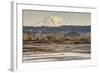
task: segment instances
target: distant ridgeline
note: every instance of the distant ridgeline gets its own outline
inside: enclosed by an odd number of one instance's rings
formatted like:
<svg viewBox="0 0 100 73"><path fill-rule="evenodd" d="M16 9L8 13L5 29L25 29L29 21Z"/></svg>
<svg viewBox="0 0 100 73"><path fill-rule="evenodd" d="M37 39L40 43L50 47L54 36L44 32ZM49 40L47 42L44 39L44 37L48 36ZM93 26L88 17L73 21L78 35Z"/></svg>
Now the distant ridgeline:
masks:
<svg viewBox="0 0 100 73"><path fill-rule="evenodd" d="M60 33L64 34L68 34L69 32L82 34L86 33L90 33L91 31L91 26L66 26L52 27L45 26L37 27L27 26L23 26L23 33L32 34L40 33L41 34L51 34L49 33L56 34Z"/></svg>

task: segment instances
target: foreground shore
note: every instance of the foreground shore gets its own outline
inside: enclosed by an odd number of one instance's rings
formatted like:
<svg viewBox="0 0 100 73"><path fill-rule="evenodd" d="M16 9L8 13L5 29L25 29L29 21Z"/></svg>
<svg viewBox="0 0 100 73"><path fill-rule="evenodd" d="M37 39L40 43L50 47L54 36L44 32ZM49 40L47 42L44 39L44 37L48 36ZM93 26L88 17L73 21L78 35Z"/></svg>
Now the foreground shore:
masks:
<svg viewBox="0 0 100 73"><path fill-rule="evenodd" d="M36 43L32 44L24 44L23 49L23 55L22 59L23 63L39 62L42 61L64 61L68 60L66 61L73 60L86 60L91 58L91 51L90 47L91 48L90 44L64 44L50 43Z"/></svg>

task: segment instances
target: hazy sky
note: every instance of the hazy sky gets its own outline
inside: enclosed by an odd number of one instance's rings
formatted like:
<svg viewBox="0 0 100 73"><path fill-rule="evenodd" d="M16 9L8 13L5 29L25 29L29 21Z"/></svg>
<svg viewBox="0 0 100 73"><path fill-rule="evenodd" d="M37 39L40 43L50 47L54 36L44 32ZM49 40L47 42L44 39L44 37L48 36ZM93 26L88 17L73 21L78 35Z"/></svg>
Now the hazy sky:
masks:
<svg viewBox="0 0 100 73"><path fill-rule="evenodd" d="M91 23L91 14L89 13L81 13L75 12L77 13L73 12L60 12L46 11L42 11L28 10L23 10L23 25L26 26L34 26L38 24L43 22L45 20L51 16L57 16L63 18L65 21L66 25L79 25L83 26L86 25L90 25ZM42 25L41 23L40 26Z"/></svg>

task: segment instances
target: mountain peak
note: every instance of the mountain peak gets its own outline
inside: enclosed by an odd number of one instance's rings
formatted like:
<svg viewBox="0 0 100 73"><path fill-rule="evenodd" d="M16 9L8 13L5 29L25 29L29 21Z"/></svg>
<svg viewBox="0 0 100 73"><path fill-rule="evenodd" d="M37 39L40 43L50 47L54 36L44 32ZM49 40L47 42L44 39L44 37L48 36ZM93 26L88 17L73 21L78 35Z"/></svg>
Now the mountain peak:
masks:
<svg viewBox="0 0 100 73"><path fill-rule="evenodd" d="M34 25L34 27L45 26L55 27L62 26L65 24L65 21L62 17L58 16L50 16L43 21L39 23Z"/></svg>
<svg viewBox="0 0 100 73"><path fill-rule="evenodd" d="M48 26L59 26L65 24L65 22L63 18L58 16L52 16L48 17L46 20L45 18L44 24Z"/></svg>

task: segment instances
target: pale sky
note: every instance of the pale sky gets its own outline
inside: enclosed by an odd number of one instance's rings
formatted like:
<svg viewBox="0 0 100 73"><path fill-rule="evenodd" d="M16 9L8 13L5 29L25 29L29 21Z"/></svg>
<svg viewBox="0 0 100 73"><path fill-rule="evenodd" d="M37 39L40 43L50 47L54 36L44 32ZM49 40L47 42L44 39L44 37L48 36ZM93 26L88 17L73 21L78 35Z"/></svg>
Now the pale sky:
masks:
<svg viewBox="0 0 100 73"><path fill-rule="evenodd" d="M41 23L49 17L52 16L56 16L60 17L64 19L66 25L78 25L83 26L92 24L91 23L91 14L89 13L85 13L71 12L59 12L47 11L43 11L29 10L23 10L23 16L21 17L23 17L22 21L23 19L22 23L23 21L23 26L35 26L39 24L40 26L44 25L39 23Z"/></svg>

